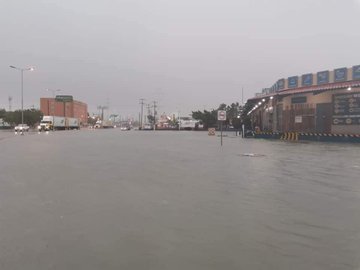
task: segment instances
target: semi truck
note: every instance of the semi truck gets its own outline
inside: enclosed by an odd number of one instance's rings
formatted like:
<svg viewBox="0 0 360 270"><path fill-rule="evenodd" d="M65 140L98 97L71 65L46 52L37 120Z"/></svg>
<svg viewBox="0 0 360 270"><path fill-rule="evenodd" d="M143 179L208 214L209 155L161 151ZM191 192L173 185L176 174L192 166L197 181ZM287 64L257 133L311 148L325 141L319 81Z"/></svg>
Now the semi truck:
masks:
<svg viewBox="0 0 360 270"><path fill-rule="evenodd" d="M78 119L76 118L63 117L55 116L43 116L42 120L38 126L38 131L44 131L57 130L78 129L80 128L80 123Z"/></svg>

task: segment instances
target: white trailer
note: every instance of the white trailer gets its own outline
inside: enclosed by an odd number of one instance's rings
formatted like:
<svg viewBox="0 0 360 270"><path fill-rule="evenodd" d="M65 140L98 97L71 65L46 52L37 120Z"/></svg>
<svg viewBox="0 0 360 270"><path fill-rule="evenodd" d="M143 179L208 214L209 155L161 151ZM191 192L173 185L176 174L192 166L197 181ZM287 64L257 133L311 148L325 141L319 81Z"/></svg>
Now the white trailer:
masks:
<svg viewBox="0 0 360 270"><path fill-rule="evenodd" d="M40 131L58 130L73 129L78 129L80 128L80 124L78 119L76 118L68 118L56 116L43 116L43 118L40 123L38 127L39 132Z"/></svg>
<svg viewBox="0 0 360 270"><path fill-rule="evenodd" d="M67 119L66 128L69 129L78 129L80 128L80 124L79 119L75 118L67 118L66 121Z"/></svg>

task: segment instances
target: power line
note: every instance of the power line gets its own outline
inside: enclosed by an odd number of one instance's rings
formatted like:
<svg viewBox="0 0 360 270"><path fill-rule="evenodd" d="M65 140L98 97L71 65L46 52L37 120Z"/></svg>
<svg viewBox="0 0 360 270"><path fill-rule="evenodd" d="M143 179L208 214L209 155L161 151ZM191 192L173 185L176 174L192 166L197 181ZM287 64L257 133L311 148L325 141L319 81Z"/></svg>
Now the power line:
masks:
<svg viewBox="0 0 360 270"><path fill-rule="evenodd" d="M154 112L153 110L154 114L154 131L156 128L156 112L157 102L155 101L153 101L153 106Z"/></svg>

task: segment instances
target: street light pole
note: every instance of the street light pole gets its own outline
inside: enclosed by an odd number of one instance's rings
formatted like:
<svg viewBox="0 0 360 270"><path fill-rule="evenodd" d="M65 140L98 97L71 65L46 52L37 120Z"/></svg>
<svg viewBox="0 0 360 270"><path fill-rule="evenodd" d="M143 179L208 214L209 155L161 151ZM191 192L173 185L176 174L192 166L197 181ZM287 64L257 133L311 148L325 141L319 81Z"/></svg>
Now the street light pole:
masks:
<svg viewBox="0 0 360 270"><path fill-rule="evenodd" d="M24 122L24 118L23 105L23 71L25 70L21 69L21 123L23 127Z"/></svg>
<svg viewBox="0 0 360 270"><path fill-rule="evenodd" d="M23 75L24 71L33 71L34 69L33 67L25 68L19 68L11 65L10 67L9 65L9 67L20 71L21 73L21 123L23 127L24 122L24 118L23 101Z"/></svg>

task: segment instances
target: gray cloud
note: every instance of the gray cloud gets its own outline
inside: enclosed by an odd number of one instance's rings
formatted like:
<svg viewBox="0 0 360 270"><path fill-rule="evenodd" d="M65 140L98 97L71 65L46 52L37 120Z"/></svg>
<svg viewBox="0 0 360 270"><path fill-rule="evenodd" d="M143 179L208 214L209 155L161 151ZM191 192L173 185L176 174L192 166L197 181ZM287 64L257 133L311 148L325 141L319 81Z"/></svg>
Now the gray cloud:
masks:
<svg viewBox="0 0 360 270"><path fill-rule="evenodd" d="M245 90L245 97L249 97L262 88L270 86L279 78L338 67L360 64L358 54L360 39L358 29L359 1L347 0L343 1L325 0L310 1L268 0L174 0L88 1L50 0L9 1L1 0L0 5L0 60L0 107L7 107L7 97L12 94L15 108L20 104L20 85L19 74L7 67L11 65L26 66L36 65L36 72L25 74L25 106L39 106L39 96L47 96L46 88L63 89L63 94L72 94L77 99L87 102L93 112L97 105L109 103L112 111L120 114L137 116L139 110L138 99L145 98L149 101L159 100L159 112L171 112L179 110L189 113L193 109L213 108L222 102L240 101L242 86Z"/></svg>

